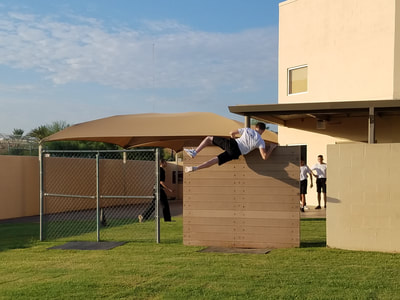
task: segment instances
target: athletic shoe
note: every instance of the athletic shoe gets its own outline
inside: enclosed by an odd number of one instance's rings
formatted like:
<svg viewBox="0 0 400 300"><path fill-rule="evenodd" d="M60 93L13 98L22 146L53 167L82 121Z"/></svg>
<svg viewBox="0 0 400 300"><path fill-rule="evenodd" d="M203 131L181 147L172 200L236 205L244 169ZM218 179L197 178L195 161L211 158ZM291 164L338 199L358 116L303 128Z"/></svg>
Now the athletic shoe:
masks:
<svg viewBox="0 0 400 300"><path fill-rule="evenodd" d="M197 154L196 150L194 149L187 149L185 148L184 150L188 156L191 156L189 157L194 158Z"/></svg>
<svg viewBox="0 0 400 300"><path fill-rule="evenodd" d="M193 172L197 170L197 167L189 166L187 167L185 167L185 173Z"/></svg>
<svg viewBox="0 0 400 300"><path fill-rule="evenodd" d="M303 212L304 212L304 208L300 208L300 211Z"/></svg>
<svg viewBox="0 0 400 300"><path fill-rule="evenodd" d="M321 209L321 206L317 206L317 207L314 208L316 209Z"/></svg>

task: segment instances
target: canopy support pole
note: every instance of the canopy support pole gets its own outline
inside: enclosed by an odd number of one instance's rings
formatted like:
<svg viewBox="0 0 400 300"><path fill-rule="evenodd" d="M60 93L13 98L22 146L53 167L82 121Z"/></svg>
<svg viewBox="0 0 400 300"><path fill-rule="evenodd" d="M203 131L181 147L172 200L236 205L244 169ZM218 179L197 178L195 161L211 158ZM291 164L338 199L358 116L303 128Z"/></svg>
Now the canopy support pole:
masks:
<svg viewBox="0 0 400 300"><path fill-rule="evenodd" d="M375 112L374 107L369 107L368 127L368 143L371 144L375 143Z"/></svg>
<svg viewBox="0 0 400 300"><path fill-rule="evenodd" d="M245 127L250 128L251 126L250 127L251 123L250 125L251 121L250 123L251 117L246 115L245 118L244 124L245 122Z"/></svg>

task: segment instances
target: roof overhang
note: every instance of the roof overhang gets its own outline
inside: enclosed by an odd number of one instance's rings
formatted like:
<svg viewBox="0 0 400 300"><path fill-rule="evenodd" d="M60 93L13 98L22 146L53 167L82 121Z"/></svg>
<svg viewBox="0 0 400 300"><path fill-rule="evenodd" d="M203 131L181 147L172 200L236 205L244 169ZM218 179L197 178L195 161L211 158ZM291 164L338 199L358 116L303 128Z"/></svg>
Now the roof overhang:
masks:
<svg viewBox="0 0 400 300"><path fill-rule="evenodd" d="M314 132L357 141L374 141L376 137L371 137L374 133L375 118L392 118L399 119L400 115L400 100L367 100L365 101L320 102L308 103L268 104L260 105L243 105L229 106L230 112L240 115L253 118L264 122L292 128Z"/></svg>

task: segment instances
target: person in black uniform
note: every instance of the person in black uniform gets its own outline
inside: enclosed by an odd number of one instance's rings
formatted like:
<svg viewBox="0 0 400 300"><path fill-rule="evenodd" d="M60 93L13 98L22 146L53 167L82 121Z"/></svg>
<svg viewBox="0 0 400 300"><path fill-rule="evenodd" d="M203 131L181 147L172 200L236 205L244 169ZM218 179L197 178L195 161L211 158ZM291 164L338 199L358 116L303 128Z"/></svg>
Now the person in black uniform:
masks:
<svg viewBox="0 0 400 300"><path fill-rule="evenodd" d="M166 179L165 173L165 169L167 166L167 162L163 159L161 159L160 162L160 201L163 208L163 213L164 221L167 222L171 222L171 218L170 209L167 196L165 190L167 190L172 193L174 191L168 187L165 182L165 177Z"/></svg>
<svg viewBox="0 0 400 300"><path fill-rule="evenodd" d="M163 213L164 221L167 222L171 222L171 218L170 209L166 192L164 191L166 190L170 192L174 191L168 187L165 182L166 175L165 174L165 168L167 167L167 163L165 159L161 159L160 162L160 201L163 209ZM143 215L139 215L139 221L146 220L150 219L150 218L154 212L155 208L155 207L154 199L146 211Z"/></svg>

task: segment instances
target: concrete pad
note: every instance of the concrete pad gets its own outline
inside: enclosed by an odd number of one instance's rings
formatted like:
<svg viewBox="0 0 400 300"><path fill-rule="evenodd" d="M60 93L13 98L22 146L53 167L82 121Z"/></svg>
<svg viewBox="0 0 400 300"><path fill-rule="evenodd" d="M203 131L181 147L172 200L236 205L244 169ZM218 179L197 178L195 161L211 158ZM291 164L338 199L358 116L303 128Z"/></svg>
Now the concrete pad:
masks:
<svg viewBox="0 0 400 300"><path fill-rule="evenodd" d="M68 242L65 244L48 248L49 249L73 250L108 250L122 245L126 243L127 242L95 242L81 241L77 241L75 242Z"/></svg>
<svg viewBox="0 0 400 300"><path fill-rule="evenodd" d="M211 246L204 249L197 251L200 252L220 253L231 253L250 254L267 254L272 250L270 249L257 249L241 248L237 248L219 247Z"/></svg>

